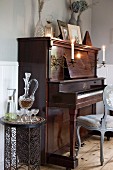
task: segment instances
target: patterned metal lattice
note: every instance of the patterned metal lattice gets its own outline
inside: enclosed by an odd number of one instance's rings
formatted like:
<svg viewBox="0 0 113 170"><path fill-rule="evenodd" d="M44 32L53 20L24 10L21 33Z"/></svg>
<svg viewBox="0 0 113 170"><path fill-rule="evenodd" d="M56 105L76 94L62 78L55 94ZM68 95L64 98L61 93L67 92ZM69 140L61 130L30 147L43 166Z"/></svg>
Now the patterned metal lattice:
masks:
<svg viewBox="0 0 113 170"><path fill-rule="evenodd" d="M44 118L40 117L38 117L37 121L31 122L32 123L23 122L19 123L16 121L9 121L3 118L0 118L0 123L4 125L5 128L4 133L5 144L4 149L5 147L4 156L4 170L27 170L39 170L40 168L40 126L46 123L46 120Z"/></svg>
<svg viewBox="0 0 113 170"><path fill-rule="evenodd" d="M28 170L32 169L30 170L35 170L36 168L36 170L40 169L40 128L24 128L18 127L17 130L17 147L18 163L18 168L21 168L26 166L28 169Z"/></svg>
<svg viewBox="0 0 113 170"><path fill-rule="evenodd" d="M5 126L5 150L4 155L5 153L4 164L4 168L5 170L16 169L17 165L16 160L16 128L14 127Z"/></svg>
<svg viewBox="0 0 113 170"><path fill-rule="evenodd" d="M31 170L39 170L40 168L40 128L24 128L20 126L21 127L15 127L5 126L5 151L4 170L15 170L19 169Z"/></svg>

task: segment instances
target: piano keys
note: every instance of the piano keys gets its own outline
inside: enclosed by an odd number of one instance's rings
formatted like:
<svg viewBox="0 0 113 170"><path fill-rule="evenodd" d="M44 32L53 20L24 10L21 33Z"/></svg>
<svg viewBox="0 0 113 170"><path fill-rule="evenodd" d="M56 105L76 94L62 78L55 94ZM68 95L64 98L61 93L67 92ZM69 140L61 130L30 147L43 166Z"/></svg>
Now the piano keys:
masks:
<svg viewBox="0 0 113 170"><path fill-rule="evenodd" d="M77 99L85 98L91 96L93 96L97 94L103 94L103 90L98 90L100 91L88 92L84 93L86 92L82 93L81 93L77 95Z"/></svg>

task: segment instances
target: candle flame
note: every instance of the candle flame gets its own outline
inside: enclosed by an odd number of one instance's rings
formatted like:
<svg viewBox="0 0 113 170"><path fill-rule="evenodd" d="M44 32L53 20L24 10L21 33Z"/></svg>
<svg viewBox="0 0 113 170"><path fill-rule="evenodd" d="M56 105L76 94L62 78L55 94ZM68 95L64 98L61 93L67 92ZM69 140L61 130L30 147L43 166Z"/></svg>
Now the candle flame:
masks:
<svg viewBox="0 0 113 170"><path fill-rule="evenodd" d="M71 42L73 45L75 41L75 39L72 39Z"/></svg>
<svg viewBox="0 0 113 170"><path fill-rule="evenodd" d="M103 44L102 49L105 50L106 46L104 45Z"/></svg>

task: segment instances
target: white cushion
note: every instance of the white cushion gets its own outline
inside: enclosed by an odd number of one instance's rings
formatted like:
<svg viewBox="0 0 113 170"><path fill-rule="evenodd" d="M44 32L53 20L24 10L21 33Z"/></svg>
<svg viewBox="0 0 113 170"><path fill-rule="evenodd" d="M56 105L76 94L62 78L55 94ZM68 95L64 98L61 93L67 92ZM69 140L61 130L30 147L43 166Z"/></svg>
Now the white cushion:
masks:
<svg viewBox="0 0 113 170"><path fill-rule="evenodd" d="M113 128L113 116L107 115L106 126L106 128Z"/></svg>
<svg viewBox="0 0 113 170"><path fill-rule="evenodd" d="M77 122L82 123L82 126L84 124L86 126L98 128L100 127L100 123L101 119L103 116L103 114L97 114L95 115L91 115L81 116L77 117ZM113 128L113 116L107 115L106 124L106 128Z"/></svg>

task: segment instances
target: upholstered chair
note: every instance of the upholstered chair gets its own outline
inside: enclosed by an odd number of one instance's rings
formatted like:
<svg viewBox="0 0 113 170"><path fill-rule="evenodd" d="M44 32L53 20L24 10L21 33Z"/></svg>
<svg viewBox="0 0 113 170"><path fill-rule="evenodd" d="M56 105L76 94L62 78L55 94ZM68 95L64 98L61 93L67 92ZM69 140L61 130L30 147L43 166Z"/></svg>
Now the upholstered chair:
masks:
<svg viewBox="0 0 113 170"><path fill-rule="evenodd" d="M77 137L78 145L77 156L79 151L79 150L81 146L81 145L80 132L79 134L80 128L81 126L89 130L95 130L100 132L100 161L101 165L103 165L104 159L103 152L103 148L104 138L105 132L109 131L113 131L113 116L110 116L109 111L113 111L113 85L109 85L105 87L103 94L103 97L104 111L105 109L104 113L100 114L92 115L81 116L77 117Z"/></svg>

